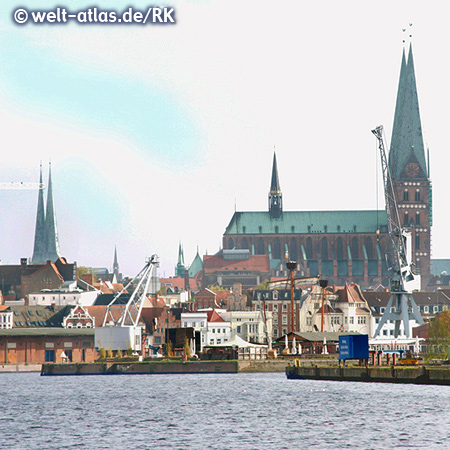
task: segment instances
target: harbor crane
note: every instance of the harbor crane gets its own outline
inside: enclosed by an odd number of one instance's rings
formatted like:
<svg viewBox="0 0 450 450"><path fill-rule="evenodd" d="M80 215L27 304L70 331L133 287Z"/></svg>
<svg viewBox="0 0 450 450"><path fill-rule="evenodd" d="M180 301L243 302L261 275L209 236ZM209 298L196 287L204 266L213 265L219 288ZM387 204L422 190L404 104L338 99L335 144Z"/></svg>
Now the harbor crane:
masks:
<svg viewBox="0 0 450 450"><path fill-rule="evenodd" d="M412 257L412 234L410 229L401 226L394 188L385 149L383 126L379 125L372 132L378 140L382 168L385 199L385 206L387 217L389 238L388 243L388 250L386 256L391 296L373 337L377 337L383 326L389 320L393 320L395 324L394 331L394 337L400 336L400 326L403 321L404 336L409 337L409 320L414 319L420 325L424 323L418 307L413 298L412 291L420 289L420 276L414 273Z"/></svg>
<svg viewBox="0 0 450 450"><path fill-rule="evenodd" d="M157 255L152 255L146 262L143 268L113 299L108 305L106 311L102 327L95 327L95 341L98 346L106 349L117 350L126 350L131 347L132 350L138 352L142 350L142 328L139 324L142 308L149 292L150 283L159 264L159 259ZM136 286L130 297L128 293L132 285Z"/></svg>

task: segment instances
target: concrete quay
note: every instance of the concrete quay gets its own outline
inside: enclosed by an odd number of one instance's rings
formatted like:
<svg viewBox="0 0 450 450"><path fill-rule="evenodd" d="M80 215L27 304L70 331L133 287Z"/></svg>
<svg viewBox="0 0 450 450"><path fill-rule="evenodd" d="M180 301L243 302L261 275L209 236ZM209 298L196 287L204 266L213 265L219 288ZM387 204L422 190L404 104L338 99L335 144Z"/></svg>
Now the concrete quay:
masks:
<svg viewBox="0 0 450 450"><path fill-rule="evenodd" d="M386 383L430 384L433 385L450 385L450 367L441 367L423 366L413 367L391 366L379 367L317 367L288 366L286 369L287 378L292 379L326 380L333 381L379 382Z"/></svg>

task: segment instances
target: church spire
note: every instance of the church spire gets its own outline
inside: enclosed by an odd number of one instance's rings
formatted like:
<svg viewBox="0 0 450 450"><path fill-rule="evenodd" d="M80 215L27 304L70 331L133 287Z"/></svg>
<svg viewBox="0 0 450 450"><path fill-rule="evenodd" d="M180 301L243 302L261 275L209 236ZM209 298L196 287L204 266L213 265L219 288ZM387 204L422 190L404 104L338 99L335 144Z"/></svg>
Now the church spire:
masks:
<svg viewBox="0 0 450 450"><path fill-rule="evenodd" d="M416 83L413 54L411 44L409 48L408 57L406 61L405 50L403 51L394 120L389 158L391 171L394 179L406 177L427 177L427 171L420 115Z"/></svg>
<svg viewBox="0 0 450 450"><path fill-rule="evenodd" d="M278 175L276 154L274 151L273 161L272 172L271 184L269 194L269 213L272 217L277 218L281 217L282 211L282 195Z"/></svg>
<svg viewBox="0 0 450 450"><path fill-rule="evenodd" d="M178 258L178 262L176 268L176 276L180 277L184 277L184 276L186 269L184 261L184 254L182 246L180 241L179 245Z"/></svg>
<svg viewBox="0 0 450 450"><path fill-rule="evenodd" d="M60 256L59 242L57 230L56 219L54 208L53 199L52 187L51 170L51 163L49 163L49 176L47 196L46 214L45 219L46 241L46 259L53 261L57 260Z"/></svg>
<svg viewBox="0 0 450 450"><path fill-rule="evenodd" d="M118 281L119 279L119 267L117 255L117 249L115 245L114 255L113 268L113 273L115 276Z"/></svg>
<svg viewBox="0 0 450 450"><path fill-rule="evenodd" d="M32 259L32 263L35 264L41 263L46 261L46 244L45 221L44 198L44 194L43 189L39 189L38 194L38 204L36 220L35 232L34 249ZM42 163L40 166L40 185L42 186L43 179L42 174Z"/></svg>

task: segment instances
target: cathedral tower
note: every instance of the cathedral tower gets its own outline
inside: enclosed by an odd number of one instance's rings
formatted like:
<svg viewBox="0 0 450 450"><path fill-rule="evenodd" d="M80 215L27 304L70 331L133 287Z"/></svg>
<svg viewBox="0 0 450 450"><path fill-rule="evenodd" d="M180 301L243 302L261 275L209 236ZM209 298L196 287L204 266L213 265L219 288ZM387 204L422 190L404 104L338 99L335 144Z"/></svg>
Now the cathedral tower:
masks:
<svg viewBox="0 0 450 450"><path fill-rule="evenodd" d="M276 155L274 151L273 161L272 174L271 185L268 198L269 206L269 214L274 218L280 218L282 214L282 195L278 176Z"/></svg>
<svg viewBox="0 0 450 450"><path fill-rule="evenodd" d="M389 157L389 163L398 205L401 224L410 228L413 235L413 260L416 265L416 271L422 275L422 285L425 285L430 273L431 228L432 222L431 199L431 182L429 178L429 168L426 161L415 75L412 45L410 45L407 60L404 49L402 59L396 105Z"/></svg>

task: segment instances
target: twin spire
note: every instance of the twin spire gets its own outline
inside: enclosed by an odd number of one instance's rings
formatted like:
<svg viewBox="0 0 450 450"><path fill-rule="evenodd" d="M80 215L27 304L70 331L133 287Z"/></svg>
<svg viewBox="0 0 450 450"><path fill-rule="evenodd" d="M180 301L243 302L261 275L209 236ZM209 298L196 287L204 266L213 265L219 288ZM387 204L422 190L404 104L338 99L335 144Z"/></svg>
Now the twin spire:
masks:
<svg viewBox="0 0 450 450"><path fill-rule="evenodd" d="M413 57L412 48L412 44L410 44L407 60L404 49L403 52L394 120L389 158L389 162L392 175L395 180L401 177L403 172L408 164L416 165L422 176L427 176L427 169L419 108Z"/></svg>
<svg viewBox="0 0 450 450"><path fill-rule="evenodd" d="M53 199L51 173L51 163L49 163L49 178L48 185L46 210L44 206L44 196L43 189L39 189L38 200L38 204L36 222L34 248L32 260L32 264L42 264L48 261L56 261L60 256L59 243ZM40 184L42 184L42 163L40 169Z"/></svg>

